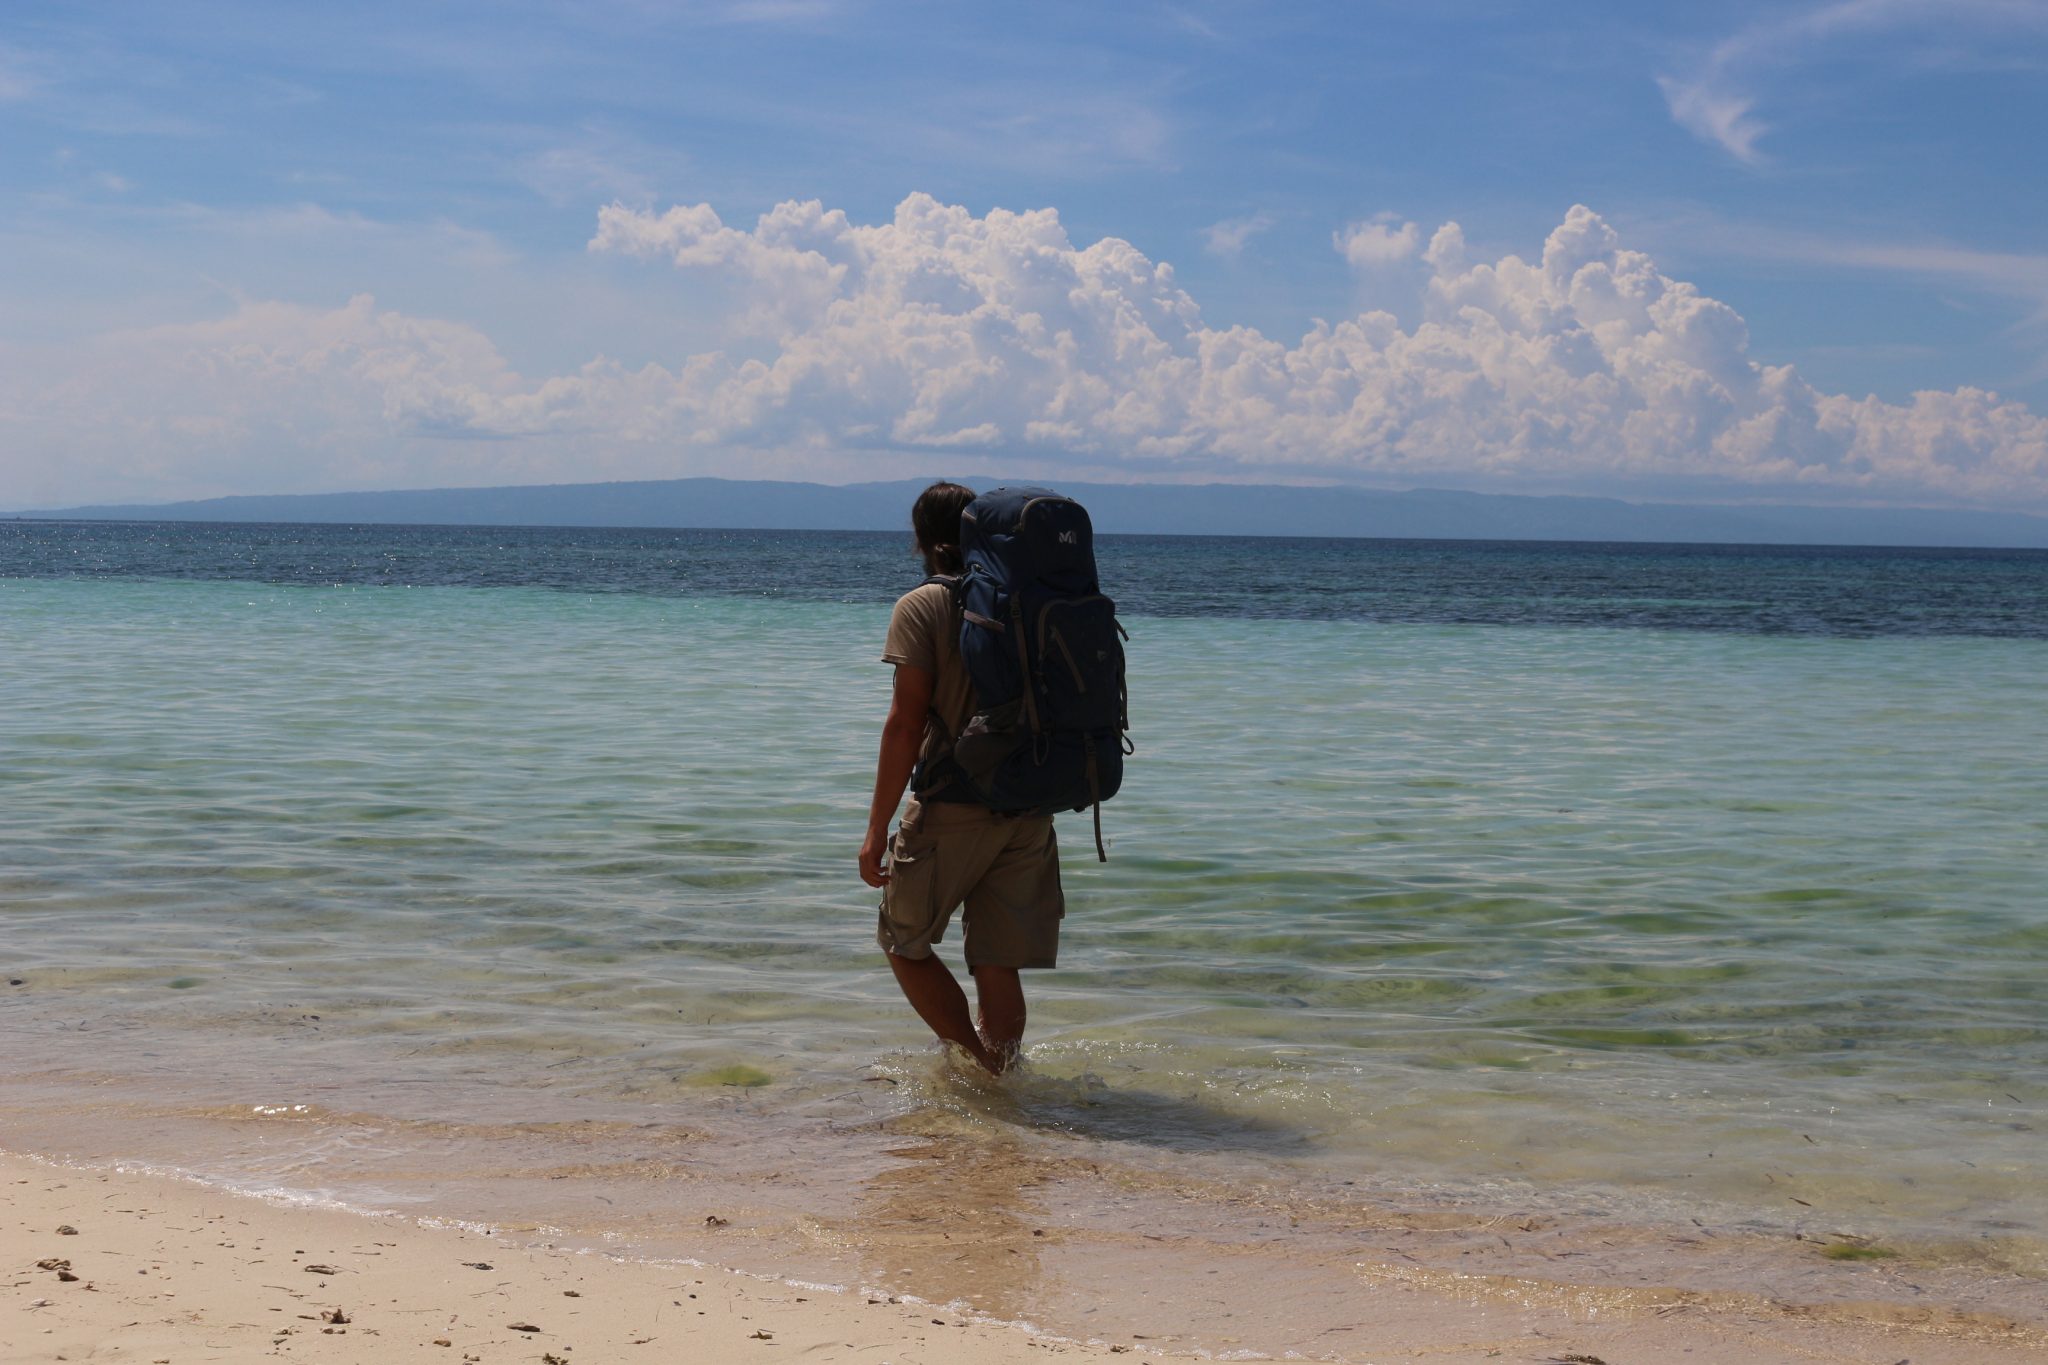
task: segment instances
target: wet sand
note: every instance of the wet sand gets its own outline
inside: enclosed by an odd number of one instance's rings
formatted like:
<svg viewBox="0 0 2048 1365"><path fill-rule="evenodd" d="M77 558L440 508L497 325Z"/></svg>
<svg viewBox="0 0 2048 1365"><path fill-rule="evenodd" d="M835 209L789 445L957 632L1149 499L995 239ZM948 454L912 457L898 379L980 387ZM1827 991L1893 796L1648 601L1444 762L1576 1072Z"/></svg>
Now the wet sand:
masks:
<svg viewBox="0 0 2048 1365"><path fill-rule="evenodd" d="M1248 1358L1224 1345L1162 1344L1131 1333L1089 1343L1034 1333L1011 1323L872 1290L811 1286L706 1266L619 1259L493 1228L440 1226L241 1196L186 1179L1 1156L0 1358L17 1365L55 1361L222 1362L293 1359L339 1362L543 1362L804 1360L978 1365L1041 1360ZM1646 1365L1730 1361L2012 1365L2048 1361L2048 1332L1993 1316L1899 1302L1832 1303L1826 1309L1743 1295L1457 1271L1391 1256L1343 1261L1304 1257L1301 1277L1340 1323L1300 1358L1410 1365L1511 1361ZM1159 1280L1226 1272L1128 1248L1101 1257L1094 1292L1106 1304L1139 1300L1166 1288ZM951 1241L964 1259L982 1257L969 1208L936 1209L932 1237ZM1244 1248L1243 1256L1267 1259L1273 1249Z"/></svg>

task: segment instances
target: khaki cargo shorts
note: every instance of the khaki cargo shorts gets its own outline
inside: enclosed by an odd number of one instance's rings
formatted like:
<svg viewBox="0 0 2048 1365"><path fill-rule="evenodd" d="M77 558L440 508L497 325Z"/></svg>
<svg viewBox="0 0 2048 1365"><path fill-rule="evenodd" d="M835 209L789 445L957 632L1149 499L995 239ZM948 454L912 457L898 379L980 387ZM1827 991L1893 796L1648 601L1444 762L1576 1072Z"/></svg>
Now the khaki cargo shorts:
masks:
<svg viewBox="0 0 2048 1365"><path fill-rule="evenodd" d="M883 950L912 960L929 957L955 911L964 903L964 956L969 967L1054 968L1064 903L1052 817L1046 816L1005 816L974 805L947 803L922 804L912 800L890 842L890 879L883 889L877 938Z"/></svg>

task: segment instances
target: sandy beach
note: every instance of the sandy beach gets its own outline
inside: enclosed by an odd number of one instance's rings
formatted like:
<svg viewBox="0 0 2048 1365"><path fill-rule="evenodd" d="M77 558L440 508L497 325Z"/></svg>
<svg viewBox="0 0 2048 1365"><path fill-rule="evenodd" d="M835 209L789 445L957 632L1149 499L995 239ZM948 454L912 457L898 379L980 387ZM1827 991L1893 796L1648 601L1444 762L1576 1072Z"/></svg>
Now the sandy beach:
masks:
<svg viewBox="0 0 2048 1365"><path fill-rule="evenodd" d="M508 1243L487 1232L270 1203L167 1178L73 1169L10 1156L0 1162L8 1193L0 1228L8 1290L0 1314L0 1357L14 1365L59 1361L237 1362L281 1358L334 1362L580 1362L776 1359L859 1362L947 1361L987 1365L1057 1356L1085 1360L1129 1357L1129 1345L1091 1346L1033 1338L1020 1330L877 1295L799 1287L708 1268L640 1263Z"/></svg>
<svg viewBox="0 0 2048 1365"><path fill-rule="evenodd" d="M871 1290L792 1283L705 1266L623 1260L498 1235L494 1229L440 1226L241 1196L167 1176L78 1167L10 1154L0 1160L7 1195L0 1219L0 1262L8 1277L0 1311L0 1355L12 1365L62 1361L233 1362L280 1358L332 1362L581 1362L777 1360L972 1365L1041 1360L1255 1358L1254 1353L1163 1348L1140 1339L1078 1342ZM1896 1304L1838 1304L1826 1312L1728 1294L1576 1286L1486 1275L1404 1274L1389 1265L1356 1266L1355 1320L1319 1359L1443 1365L1499 1360L1582 1365L1657 1365L1661 1362L1908 1362L1914 1365L2011 1365L2048 1360L2048 1334L1998 1318ZM1135 1292L1144 1267L1130 1262L1100 1288L1106 1297Z"/></svg>

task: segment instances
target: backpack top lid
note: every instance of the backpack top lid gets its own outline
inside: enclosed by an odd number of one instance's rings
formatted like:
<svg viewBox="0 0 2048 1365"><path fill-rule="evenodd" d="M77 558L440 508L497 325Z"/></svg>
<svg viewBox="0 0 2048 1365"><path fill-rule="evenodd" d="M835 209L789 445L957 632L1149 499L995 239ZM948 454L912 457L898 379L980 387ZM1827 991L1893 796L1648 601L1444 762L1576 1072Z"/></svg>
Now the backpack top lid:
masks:
<svg viewBox="0 0 2048 1365"><path fill-rule="evenodd" d="M979 494L962 513L962 551L969 573L978 567L1002 584L1036 583L1055 593L1092 594L1099 591L1089 514L1078 502L1043 487L1020 486L991 489Z"/></svg>

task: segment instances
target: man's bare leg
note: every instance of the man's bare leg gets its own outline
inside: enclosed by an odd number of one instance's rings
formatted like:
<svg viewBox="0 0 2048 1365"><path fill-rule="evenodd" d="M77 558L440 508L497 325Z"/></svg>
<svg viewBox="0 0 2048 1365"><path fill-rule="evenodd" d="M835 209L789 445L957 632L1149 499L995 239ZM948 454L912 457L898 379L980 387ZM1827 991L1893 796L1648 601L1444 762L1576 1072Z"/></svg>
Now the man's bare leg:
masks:
<svg viewBox="0 0 2048 1365"><path fill-rule="evenodd" d="M1017 1059L1026 1025L1026 1007L1018 968L983 965L971 969L976 983L978 1008L978 1033L984 1048L994 1062L991 1069L1001 1073Z"/></svg>
<svg viewBox="0 0 2048 1365"><path fill-rule="evenodd" d="M986 1070L999 1075L1004 1063L984 1044L974 1025L964 991L946 965L935 955L914 959L891 953L885 954L905 996L918 1014L940 1039L966 1049Z"/></svg>

